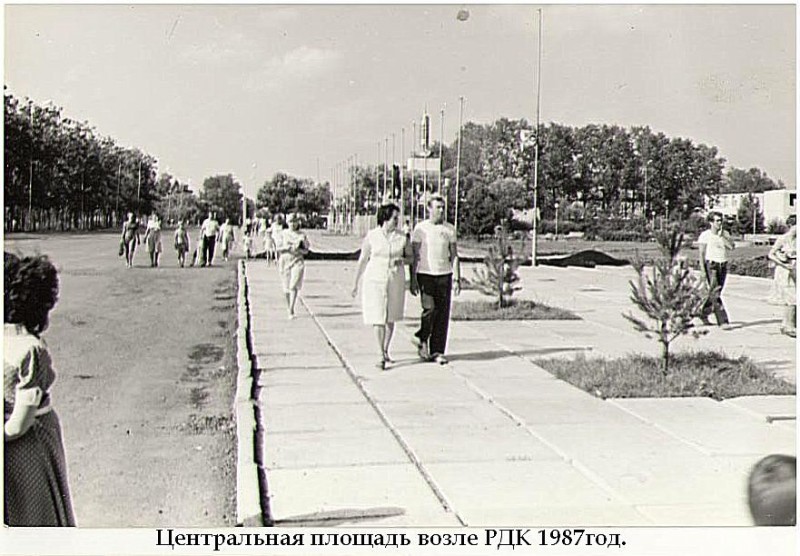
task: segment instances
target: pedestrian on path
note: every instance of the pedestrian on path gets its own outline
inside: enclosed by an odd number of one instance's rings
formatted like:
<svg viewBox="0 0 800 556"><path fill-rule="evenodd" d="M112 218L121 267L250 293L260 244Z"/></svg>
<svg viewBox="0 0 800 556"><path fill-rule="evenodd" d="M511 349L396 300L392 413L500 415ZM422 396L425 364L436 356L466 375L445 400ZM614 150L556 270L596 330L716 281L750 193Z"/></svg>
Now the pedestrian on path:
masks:
<svg viewBox="0 0 800 556"><path fill-rule="evenodd" d="M162 250L161 233L161 221L157 214L153 213L150 217L147 224L144 240L147 247L150 258L150 267L158 267L160 254Z"/></svg>
<svg viewBox="0 0 800 556"><path fill-rule="evenodd" d="M185 264L186 255L190 248L190 243L188 233L182 220L178 220L178 227L175 232L174 237L174 247L177 252L179 266L183 268Z"/></svg>
<svg viewBox="0 0 800 556"><path fill-rule="evenodd" d="M138 223L133 212L129 212L127 215L127 220L124 222L122 230L121 241L123 245L123 249L126 260L126 268L132 268L133 260L136 246L140 244L139 224Z"/></svg>
<svg viewBox="0 0 800 556"><path fill-rule="evenodd" d="M288 319L295 319L295 306L298 294L302 286L304 274L304 257L309 253L309 241L305 234L300 231L300 220L298 214L292 214L288 216L289 228L282 231L279 241L277 250L279 255L278 266L282 287L286 298Z"/></svg>
<svg viewBox="0 0 800 556"><path fill-rule="evenodd" d="M414 334L414 342L422 359L447 364L445 353L449 324L451 300L451 289L457 296L460 292L460 266L457 250L457 240L455 228L444 220L444 199L436 194L428 200L429 218L417 224L412 235L413 259L411 281L411 293L415 295L419 290L422 309L420 329Z"/></svg>
<svg viewBox="0 0 800 556"><path fill-rule="evenodd" d="M66 461L59 418L51 405L50 388L56 379L48 349L41 335L48 326L49 314L58 298L58 276L54 265L44 256L19 257L4 253L4 523L8 526L76 526L69 489Z"/></svg>
<svg viewBox="0 0 800 556"><path fill-rule="evenodd" d="M760 459L751 471L748 480L748 505L755 525L764 526L796 526L796 458L792 456L779 454L773 454Z"/></svg>
<svg viewBox="0 0 800 556"><path fill-rule="evenodd" d="M792 215L787 218L787 223L791 228L777 240L768 253L768 258L776 264L773 281L773 293L771 301L785 307L781 329L781 333L791 337L796 337L796 217Z"/></svg>
<svg viewBox="0 0 800 556"><path fill-rule="evenodd" d="M708 317L713 311L718 325L724 329L729 329L729 318L721 297L728 270L729 253L735 248L734 243L729 232L724 230L722 214L713 210L707 217L712 227L702 232L698 238L700 264L708 285L709 295L701 310L701 318L704 324L710 324Z"/></svg>
<svg viewBox="0 0 800 556"><path fill-rule="evenodd" d="M413 263L413 255L410 244L405 236L398 228L400 210L398 206L390 203L380 206L377 212L377 227L366 235L362 244L351 296L356 297L359 287L359 282L363 273L362 296L362 310L364 323L373 326L381 355L376 367L382 370L393 361L388 353L394 330L395 322L402 320L404 316L405 292L405 276L404 265Z"/></svg>
<svg viewBox="0 0 800 556"><path fill-rule="evenodd" d="M202 242L201 244L202 258L200 262L200 266L212 266L214 256L215 246L220 229L215 213L210 211L207 217L201 225L201 232Z"/></svg>
<svg viewBox="0 0 800 556"><path fill-rule="evenodd" d="M218 237L219 243L221 243L223 251L222 252L223 258L227 263L234 241L234 229L232 224L230 218L226 218L224 223L221 228Z"/></svg>
<svg viewBox="0 0 800 556"><path fill-rule="evenodd" d="M273 220L264 233L264 241L266 252L267 263L273 260L277 263L279 258L278 247L280 241L284 230L287 228L285 220L281 214L276 214ZM266 225L266 218L265 220L265 227Z"/></svg>

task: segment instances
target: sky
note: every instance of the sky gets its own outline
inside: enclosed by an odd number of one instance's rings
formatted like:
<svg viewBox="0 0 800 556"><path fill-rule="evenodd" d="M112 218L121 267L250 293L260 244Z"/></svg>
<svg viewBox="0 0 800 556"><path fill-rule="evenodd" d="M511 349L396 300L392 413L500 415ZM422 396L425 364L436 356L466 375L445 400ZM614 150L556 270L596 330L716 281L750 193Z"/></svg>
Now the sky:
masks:
<svg viewBox="0 0 800 556"><path fill-rule="evenodd" d="M4 82L13 95L63 107L65 116L88 122L123 146L137 147L159 159L159 168L198 189L206 176L233 173L250 196L279 170L299 177L330 180L332 169L352 157L361 165L402 159L411 150L413 121L418 123L426 106L432 120L432 138L451 144L457 137L460 97L464 97L463 122L489 123L501 117L536 119L537 6L480 4L327 5L147 5L6 5L4 16ZM796 10L794 5L542 5L541 122L578 126L590 124L646 125L655 131L717 147L729 165L741 168L757 167L793 188L796 184Z"/></svg>

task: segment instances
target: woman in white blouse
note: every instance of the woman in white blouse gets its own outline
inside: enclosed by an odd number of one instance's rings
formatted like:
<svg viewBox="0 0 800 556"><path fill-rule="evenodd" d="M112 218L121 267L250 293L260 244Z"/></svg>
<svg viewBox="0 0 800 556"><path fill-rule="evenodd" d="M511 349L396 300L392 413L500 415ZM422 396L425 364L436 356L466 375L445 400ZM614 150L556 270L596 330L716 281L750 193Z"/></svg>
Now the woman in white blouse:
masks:
<svg viewBox="0 0 800 556"><path fill-rule="evenodd" d="M392 361L388 352L394 330L394 323L404 317L405 289L405 278L404 265L410 265L412 261L411 247L406 237L398 228L400 209L392 203L380 206L377 213L378 227L370 231L364 239L354 281L352 296L356 297L359 287L359 282L363 274L362 297L362 308L364 323L374 327L379 350L381 355L376 367L383 369Z"/></svg>

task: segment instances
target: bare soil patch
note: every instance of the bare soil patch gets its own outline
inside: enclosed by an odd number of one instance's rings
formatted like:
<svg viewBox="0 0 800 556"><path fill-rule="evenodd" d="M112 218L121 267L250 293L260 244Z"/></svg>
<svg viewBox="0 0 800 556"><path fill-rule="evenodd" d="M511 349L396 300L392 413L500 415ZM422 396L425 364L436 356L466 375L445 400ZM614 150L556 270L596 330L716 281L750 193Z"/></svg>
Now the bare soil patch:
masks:
<svg viewBox="0 0 800 556"><path fill-rule="evenodd" d="M208 268L180 268L166 240L162 268L150 269L145 250L138 251L134 269L127 269L117 254L117 234L41 235L21 241L6 236L5 250L48 254L60 270L61 294L44 337L50 346L58 377L52 391L63 427L74 506L80 527L235 526L235 472L236 442L232 408L236 377L235 339L236 321L236 285L235 260Z"/></svg>

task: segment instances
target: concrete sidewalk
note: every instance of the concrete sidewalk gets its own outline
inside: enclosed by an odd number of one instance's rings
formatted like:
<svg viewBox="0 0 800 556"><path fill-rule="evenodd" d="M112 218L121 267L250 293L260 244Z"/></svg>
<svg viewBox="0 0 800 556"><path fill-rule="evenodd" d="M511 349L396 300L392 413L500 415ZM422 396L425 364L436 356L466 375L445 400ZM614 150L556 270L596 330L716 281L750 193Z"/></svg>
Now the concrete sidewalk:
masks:
<svg viewBox="0 0 800 556"><path fill-rule="evenodd" d="M767 415L795 415L795 396L752 397L718 402L704 398L600 400L552 377L533 362L536 357L553 354L598 353L609 354L655 349L655 342L639 339L618 311L631 269L523 269L524 295L578 311L585 321L538 321L531 323L453 323L449 342L450 366L420 363L409 340L417 324L419 299L407 297L407 320L398 324L391 355L398 361L382 372L374 367L378 357L372 330L362 323L359 304L349 296L355 262L312 262L308 264L299 317L288 321L276 269L262 261L247 263L253 361L260 373L258 406L264 432L262 460L266 475L271 518L279 525L447 526L529 525L750 525L744 494L747 472L759 458L771 452L795 454L795 421L767 422ZM762 362L775 361L775 369L794 368L794 347L788 339L773 333L775 319L744 302L759 285L731 281L726 298L734 320L744 325L730 332L715 330L696 347L744 351Z"/></svg>

